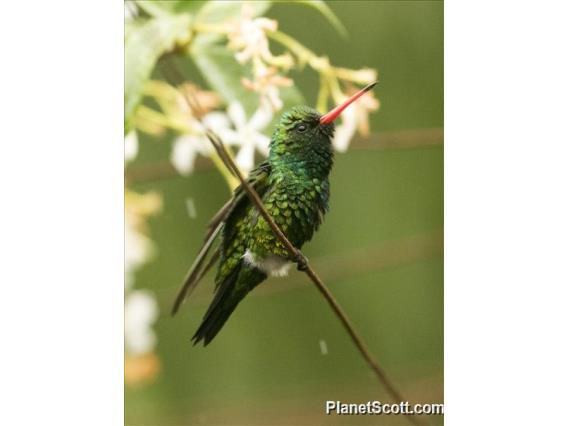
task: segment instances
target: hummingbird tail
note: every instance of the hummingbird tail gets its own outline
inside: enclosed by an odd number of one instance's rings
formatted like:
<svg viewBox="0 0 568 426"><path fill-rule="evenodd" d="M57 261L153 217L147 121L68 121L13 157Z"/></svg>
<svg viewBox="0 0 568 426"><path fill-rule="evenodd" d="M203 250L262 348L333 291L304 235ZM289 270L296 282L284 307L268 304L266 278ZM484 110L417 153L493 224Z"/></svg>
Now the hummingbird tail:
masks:
<svg viewBox="0 0 568 426"><path fill-rule="evenodd" d="M219 332L239 303L251 290L267 278L266 274L255 268L251 268L241 263L225 279L217 288L215 296L198 329L192 338L194 345L202 341L206 347Z"/></svg>

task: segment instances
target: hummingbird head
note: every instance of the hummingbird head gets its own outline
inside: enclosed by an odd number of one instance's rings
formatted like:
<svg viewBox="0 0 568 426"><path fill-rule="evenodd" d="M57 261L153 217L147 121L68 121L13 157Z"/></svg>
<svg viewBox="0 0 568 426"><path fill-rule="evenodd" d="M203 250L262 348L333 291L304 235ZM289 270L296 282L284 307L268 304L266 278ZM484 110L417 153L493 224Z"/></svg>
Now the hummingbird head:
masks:
<svg viewBox="0 0 568 426"><path fill-rule="evenodd" d="M323 115L314 109L306 106L296 106L284 114L277 125L270 144L270 158L274 159L283 157L299 160L317 157L328 153L331 159L331 142L335 129L334 122L345 109L365 93L373 88L376 82L365 87L342 103Z"/></svg>

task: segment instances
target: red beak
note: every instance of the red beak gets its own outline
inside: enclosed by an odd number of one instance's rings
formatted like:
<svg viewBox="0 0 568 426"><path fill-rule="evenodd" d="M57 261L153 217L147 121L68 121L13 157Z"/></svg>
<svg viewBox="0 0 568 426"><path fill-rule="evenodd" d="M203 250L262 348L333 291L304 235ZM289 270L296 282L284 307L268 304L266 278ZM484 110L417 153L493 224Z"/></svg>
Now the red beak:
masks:
<svg viewBox="0 0 568 426"><path fill-rule="evenodd" d="M373 88L378 82L375 82L368 85L353 95L343 103L337 106L327 113L320 117L319 124L328 124L334 121L342 112L346 108L364 94Z"/></svg>

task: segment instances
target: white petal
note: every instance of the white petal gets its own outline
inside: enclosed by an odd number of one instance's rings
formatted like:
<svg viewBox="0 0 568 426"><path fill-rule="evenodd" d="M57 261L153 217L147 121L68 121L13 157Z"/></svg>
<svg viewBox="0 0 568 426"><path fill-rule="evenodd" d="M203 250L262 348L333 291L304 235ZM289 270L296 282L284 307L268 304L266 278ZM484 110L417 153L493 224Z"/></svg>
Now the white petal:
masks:
<svg viewBox="0 0 568 426"><path fill-rule="evenodd" d="M219 137L220 137L224 144L231 145L240 145L243 143L243 139L240 134L230 129L223 129L216 132Z"/></svg>
<svg viewBox="0 0 568 426"><path fill-rule="evenodd" d="M124 311L125 319L125 329L131 331L143 327L148 327L155 322L158 316L158 308L157 303L152 294L146 290L134 290L129 292L126 298Z"/></svg>
<svg viewBox="0 0 568 426"><path fill-rule="evenodd" d="M266 91L264 97L266 99L265 104L267 103L269 108L273 109L273 110L277 111L281 110L284 104L280 97L278 88L274 86L270 86Z"/></svg>
<svg viewBox="0 0 568 426"><path fill-rule="evenodd" d="M251 58L254 52L253 48L247 47L246 49L242 51L235 54L235 58L240 64L244 64L248 62Z"/></svg>
<svg viewBox="0 0 568 426"><path fill-rule="evenodd" d="M236 101L232 101L227 110L229 116L237 129L238 130L244 129L246 126L246 117L244 109L241 103Z"/></svg>
<svg viewBox="0 0 568 426"><path fill-rule="evenodd" d="M126 163L135 159L138 153L138 140L136 131L132 130L126 135L124 143L125 143L124 154L124 159Z"/></svg>
<svg viewBox="0 0 568 426"><path fill-rule="evenodd" d="M214 148L208 138L204 136L196 137L192 136L192 141L195 145L195 151L200 154L204 156L209 156L214 152Z"/></svg>
<svg viewBox="0 0 568 426"><path fill-rule="evenodd" d="M340 152L345 152L347 149L352 138L356 132L357 126L355 110L352 105L342 112L342 124L337 127L333 141L333 145L336 150Z"/></svg>
<svg viewBox="0 0 568 426"><path fill-rule="evenodd" d="M249 171L253 169L254 163L254 144L248 142L243 144L243 145L239 151L235 160L240 169L244 172L248 174Z"/></svg>
<svg viewBox="0 0 568 426"><path fill-rule="evenodd" d="M257 27L262 29L265 30L272 31L276 31L278 27L278 23L275 20L263 17L258 17L260 18L257 18L253 21Z"/></svg>
<svg viewBox="0 0 568 426"><path fill-rule="evenodd" d="M158 316L158 308L157 303L152 294L145 290L134 290L127 294L125 302L124 314L125 330L125 343L127 351L131 353L144 353L149 352L154 349L156 342L156 337L152 327Z"/></svg>
<svg viewBox="0 0 568 426"><path fill-rule="evenodd" d="M192 118L188 120L188 127L192 129L197 132L205 133L207 129L205 125L199 120Z"/></svg>
<svg viewBox="0 0 568 426"><path fill-rule="evenodd" d="M129 333L125 333L125 349L129 354L134 355L140 355L152 352L156 345L157 341L155 333L150 329L145 329Z"/></svg>
<svg viewBox="0 0 568 426"><path fill-rule="evenodd" d="M262 106L256 110L248 124L249 128L256 131L262 130L272 121L273 115L272 111L268 107Z"/></svg>
<svg viewBox="0 0 568 426"><path fill-rule="evenodd" d="M230 128L230 121L226 113L219 112L211 112L203 117L203 123L213 131L217 131L220 129Z"/></svg>
<svg viewBox="0 0 568 426"><path fill-rule="evenodd" d="M269 150L270 138L269 138L263 134L258 133L254 135L254 140L256 147L265 157L269 155Z"/></svg>
<svg viewBox="0 0 568 426"><path fill-rule="evenodd" d="M337 127L333 141L333 145L335 149L339 152L346 152L351 140L355 133L355 129L349 126L342 125Z"/></svg>
<svg viewBox="0 0 568 426"><path fill-rule="evenodd" d="M175 169L182 175L189 175L193 170L199 142L196 137L188 136L183 136L176 139L170 156L170 160Z"/></svg>

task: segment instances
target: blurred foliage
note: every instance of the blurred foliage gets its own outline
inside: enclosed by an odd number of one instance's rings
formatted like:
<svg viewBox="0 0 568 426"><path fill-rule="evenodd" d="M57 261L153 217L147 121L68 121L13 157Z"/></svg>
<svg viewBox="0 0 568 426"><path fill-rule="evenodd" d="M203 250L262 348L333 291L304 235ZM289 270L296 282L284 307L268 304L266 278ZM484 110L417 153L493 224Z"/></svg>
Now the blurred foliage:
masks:
<svg viewBox="0 0 568 426"><path fill-rule="evenodd" d="M331 211L313 241L305 246L305 253L339 300L383 366L411 400L419 402L443 401L443 149L441 144L387 149L366 148L381 139L381 132L443 127L443 4L439 2L390 2L338 1L330 2L253 2L255 13L279 21L277 26L313 52L329 56L333 63L357 69L369 66L382 72L377 90L381 103L380 113L372 115L370 143L338 156L331 178ZM406 424L404 417L324 416L324 404L327 398L355 402L387 398L324 301L304 275L294 271L287 279L269 279L242 303L218 338L207 348L190 346L190 338L210 301L213 284L209 275L176 319L167 315L180 281L194 257L209 217L227 200L227 186L217 170L205 167L184 178L173 174L128 182L135 192L162 194L162 213L148 218L147 227L155 248L154 256L136 271L136 287L154 292L161 313L155 325L159 366L129 364L129 371L157 372L155 380L143 386L127 386L125 393L125 424L133 425L226 424ZM185 31L197 22L212 24L241 12L239 2L138 1L139 17L126 25L126 80L125 107L128 129L136 127L134 118L141 105L156 110L156 99L144 94L144 81L164 79L156 66L163 52L183 50L176 63L190 81L219 94L225 104L238 99L250 115L258 102L257 95L244 89L239 81L244 67L224 47L219 35ZM168 161L179 130L166 126L156 133L138 132L139 152L128 168L141 168ZM295 86L281 89L284 108L300 102L315 106L321 91L321 73L294 68L288 72ZM161 36L144 41L143 36L151 25ZM326 356L320 351L321 340L329 348ZM442 424L442 418L429 418L430 424ZM275 55L283 54L287 47L274 48Z"/></svg>

